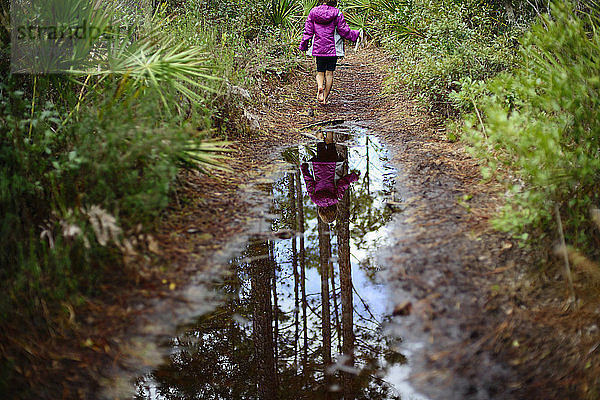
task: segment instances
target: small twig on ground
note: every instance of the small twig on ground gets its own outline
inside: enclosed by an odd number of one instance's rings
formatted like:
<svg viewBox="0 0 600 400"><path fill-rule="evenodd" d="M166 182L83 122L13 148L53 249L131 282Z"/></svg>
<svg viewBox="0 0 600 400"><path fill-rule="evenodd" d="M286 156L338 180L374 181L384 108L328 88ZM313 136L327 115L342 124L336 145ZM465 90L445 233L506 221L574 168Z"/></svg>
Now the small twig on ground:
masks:
<svg viewBox="0 0 600 400"><path fill-rule="evenodd" d="M318 137L314 135L302 132L300 132L301 135L307 138L311 139L318 140Z"/></svg>
<svg viewBox="0 0 600 400"><path fill-rule="evenodd" d="M301 128L302 129L306 129L317 126L330 125L337 125L345 122L345 120L341 119L333 119L335 120L330 120L322 121L306 125Z"/></svg>
<svg viewBox="0 0 600 400"><path fill-rule="evenodd" d="M481 125L483 134L486 139L487 139L487 133L482 118L475 101L476 100L472 99L472 103L474 107L476 114Z"/></svg>
<svg viewBox="0 0 600 400"><path fill-rule="evenodd" d="M567 249L565 241L559 207L555 203L555 211L557 220L558 228L559 233L563 256L565 264L565 273L566 275L570 293L569 303L567 304L567 308L576 304L576 298L573 285L570 266L569 261Z"/></svg>

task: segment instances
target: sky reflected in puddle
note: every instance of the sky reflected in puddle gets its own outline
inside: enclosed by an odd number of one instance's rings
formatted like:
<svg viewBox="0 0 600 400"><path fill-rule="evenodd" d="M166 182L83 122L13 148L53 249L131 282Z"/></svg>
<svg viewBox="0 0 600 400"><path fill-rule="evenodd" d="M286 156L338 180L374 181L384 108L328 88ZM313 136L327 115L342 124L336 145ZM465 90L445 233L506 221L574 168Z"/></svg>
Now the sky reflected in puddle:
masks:
<svg viewBox="0 0 600 400"><path fill-rule="evenodd" d="M399 351L399 340L384 334L391 310L388 289L378 278L381 267L373 255L379 247L386 246L391 235L386 226L403 201L394 194L394 171L389 165L388 154L383 145L362 127L343 125L329 128L334 134L338 152L348 160L344 171L360 171L359 180L351 184L338 204L336 221L327 225L317 215L317 209L307 192L299 165L315 155L317 141L283 151L283 159L290 164L289 171L279 180L265 187L266 194L272 197L271 213L276 216L265 231L255 235L241 254L230 262L230 274L213 288L223 295L224 302L213 311L180 328L178 336L171 338L169 359L151 373L138 379L136 399L398 399L402 394L391 378L407 360Z"/></svg>

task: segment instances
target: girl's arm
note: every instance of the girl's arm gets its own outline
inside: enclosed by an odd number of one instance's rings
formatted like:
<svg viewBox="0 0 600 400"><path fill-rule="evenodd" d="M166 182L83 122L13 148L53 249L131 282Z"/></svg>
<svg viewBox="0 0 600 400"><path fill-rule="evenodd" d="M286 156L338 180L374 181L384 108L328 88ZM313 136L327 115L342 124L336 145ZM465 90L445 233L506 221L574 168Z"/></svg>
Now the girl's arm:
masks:
<svg viewBox="0 0 600 400"><path fill-rule="evenodd" d="M307 51L308 49L308 44L312 38L314 34L314 22L312 21L311 14L309 14L305 23L304 32L299 47L301 51Z"/></svg>
<svg viewBox="0 0 600 400"><path fill-rule="evenodd" d="M354 42L358 39L360 32L357 30L353 30L349 27L344 18L343 13L340 12L337 17L336 21L336 25L338 33L345 39L350 40Z"/></svg>
<svg viewBox="0 0 600 400"><path fill-rule="evenodd" d="M314 191L314 179L310 172L309 168L308 163L302 163L302 167L301 168L304 179L307 189L308 193L313 193Z"/></svg>
<svg viewBox="0 0 600 400"><path fill-rule="evenodd" d="M339 179L337 183L337 199L341 199L344 193L351 183L357 181L359 177L357 173L353 172Z"/></svg>

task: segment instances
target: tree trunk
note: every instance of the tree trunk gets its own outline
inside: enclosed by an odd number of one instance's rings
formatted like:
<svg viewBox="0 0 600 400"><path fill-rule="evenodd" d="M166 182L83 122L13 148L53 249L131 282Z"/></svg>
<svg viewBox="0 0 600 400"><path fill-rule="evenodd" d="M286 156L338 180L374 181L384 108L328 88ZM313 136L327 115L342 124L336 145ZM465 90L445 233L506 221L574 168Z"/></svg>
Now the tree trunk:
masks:
<svg viewBox="0 0 600 400"><path fill-rule="evenodd" d="M253 259L250 263L251 289L253 304L253 338L255 350L255 360L257 371L257 379L258 395L259 399L275 400L277 396L277 387L275 365L272 320L271 287L272 265L269 257L269 246L267 242L255 241L249 245L249 252Z"/></svg>
<svg viewBox="0 0 600 400"><path fill-rule="evenodd" d="M303 374L307 375L308 349L307 318L307 308L306 287L305 282L306 278L305 273L305 255L304 232L304 209L302 189L300 181L300 172L298 168L296 172L296 188L298 204L298 230L300 234L299 264L300 268L301 296L302 300L303 320Z"/></svg>
<svg viewBox="0 0 600 400"><path fill-rule="evenodd" d="M321 315L322 325L322 352L324 375L324 383L326 394L326 399L332 398L333 393L329 391L332 381L332 376L327 373L327 368L331 363L331 332L329 290L329 272L331 268L331 243L330 238L329 225L323 222L320 217L317 217L318 221L319 251L320 257L321 279L321 293L322 311Z"/></svg>
<svg viewBox="0 0 600 400"><path fill-rule="evenodd" d="M273 314L274 326L273 330L274 338L274 356L275 370L277 373L278 367L278 349L279 327L279 323L277 283L276 278L277 280L277 264L275 260L275 255L274 242L269 240L269 259L271 267L270 268L272 276L273 307Z"/></svg>
<svg viewBox="0 0 600 400"><path fill-rule="evenodd" d="M333 310L335 330L336 330L337 344L338 352L340 353L342 352L341 343L341 330L339 312L337 293L336 294L335 275L333 263L334 262L330 262L330 269L329 273L331 282L331 297L333 297L333 304L334 310Z"/></svg>
<svg viewBox="0 0 600 400"><path fill-rule="evenodd" d="M367 188L367 194L370 195L370 170L369 149L369 137L370 136L366 135L366 170L365 177Z"/></svg>
<svg viewBox="0 0 600 400"><path fill-rule="evenodd" d="M294 366L297 371L298 365L299 323L299 282L298 259L296 235L298 229L296 199L295 182L295 174L288 174L289 182L289 192L290 212L293 217L291 229L295 232L292 238L292 264L294 280L294 302L295 306L294 311L294 324L295 328L294 337Z"/></svg>
<svg viewBox="0 0 600 400"><path fill-rule="evenodd" d="M350 241L349 225L350 203L350 194L351 188L348 188L338 206L337 232L338 238L338 252L340 276L341 299L342 315L342 349L343 353L347 358L346 365L354 367L354 344L355 338L353 328L353 295L350 256ZM354 378L352 374L346 372L342 372L342 387L345 400L350 400L355 398L353 387ZM342 156L347 159L348 149L344 147L342 150ZM344 169L344 174L348 173L347 166Z"/></svg>
<svg viewBox="0 0 600 400"><path fill-rule="evenodd" d="M323 358L324 367L327 367L331 362L331 336L330 313L329 288L329 277L331 253L331 247L329 230L329 226L318 217L318 231L320 255L321 279L322 320Z"/></svg>

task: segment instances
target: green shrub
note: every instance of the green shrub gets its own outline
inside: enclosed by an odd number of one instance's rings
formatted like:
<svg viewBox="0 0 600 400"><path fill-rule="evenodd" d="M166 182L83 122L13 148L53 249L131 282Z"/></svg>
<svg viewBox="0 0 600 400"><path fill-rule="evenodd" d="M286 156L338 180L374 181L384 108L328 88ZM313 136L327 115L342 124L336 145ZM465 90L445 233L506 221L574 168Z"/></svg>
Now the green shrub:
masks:
<svg viewBox="0 0 600 400"><path fill-rule="evenodd" d="M264 18L267 2L186 2L183 7L159 5L153 17L160 30L140 27L135 41L113 53L102 64L89 71L69 71L70 75L18 76L3 73L0 85L0 210L3 216L0 225L2 288L7 294L0 305L1 323L13 311L21 308L25 315L41 301L60 301L95 291L99 282L121 267L122 234L142 222L148 227L166 206L179 167L203 170L222 166L222 144L206 139L215 121L226 120L234 107L230 103L238 101L218 93L225 85L249 84L248 63L261 64L265 53L279 46L275 41L265 41L265 45L248 46L247 40L269 32ZM94 224L93 211L101 213L106 223L115 227L107 240ZM249 29L258 32L249 38ZM136 51L134 57L127 49Z"/></svg>
<svg viewBox="0 0 600 400"><path fill-rule="evenodd" d="M0 226L0 239L3 243L0 255L0 288L5 295L0 303L0 321L4 322L7 317L17 311L23 315L36 315L42 302L52 308L53 303L67 299L74 293L88 293L92 287L91 283L98 277L100 269L95 268L101 260L110 257L110 253L101 253L96 243L85 248L82 237L65 237L56 233L62 230L53 219L56 214L54 210L63 187L59 181L51 178L54 157L68 151L69 145L67 138L56 131L60 121L58 112L53 104L49 102L31 111L32 101L25 98L24 93L16 89L13 79L4 79L0 84L0 121L3 127L0 137L0 212L3 216ZM76 160L72 158L71 163L75 164ZM71 200L70 207L75 203Z"/></svg>
<svg viewBox="0 0 600 400"><path fill-rule="evenodd" d="M51 180L61 182L63 197L67 199L78 199L79 204L88 205L99 204L110 210L118 210L121 215L133 221L148 222L167 205L170 186L177 174L177 160L184 144L188 137L181 128L154 120L159 102L158 98L146 97L141 101L130 103L127 109L120 108L111 110L100 118L92 108L80 116L77 123L69 127L69 135L72 141L70 151L59 155L53 163L53 169L49 174Z"/></svg>
<svg viewBox="0 0 600 400"><path fill-rule="evenodd" d="M210 57L205 57L199 39L181 40L192 34L174 26L173 30L151 31L149 37L131 45L139 52L133 58L127 52L115 53L108 64L112 69L104 70L102 65L79 78L81 72L70 71L71 77L63 75L16 76L2 73L0 84L0 192L0 240L3 244L0 254L0 285L5 295L0 303L0 324L16 312L27 318L38 314L40 301L53 310L62 301L73 301L79 296L95 293L100 283L122 268L123 234L140 223L149 226L166 206L179 166L201 169L218 164L222 146L204 140L211 127L210 119L216 92L222 84L209 75L213 71L225 71ZM175 40L180 45L168 47ZM143 62L144 57L153 62Z"/></svg>
<svg viewBox="0 0 600 400"><path fill-rule="evenodd" d="M54 335L53 329L65 320L65 310L80 303L85 296L97 294L108 281L127 278L124 260L132 233L139 238L141 222L147 228L152 225L168 203L178 169L182 167L204 171L225 166L222 154L225 143L209 139L216 124L243 115L245 105L240 98L222 92L247 93L237 87L229 91L234 85L250 86L255 72L268 71L265 60L277 60L276 71L293 68L297 63L291 61L294 48L279 38L293 35L293 29L286 28L282 35L264 19L269 1L247 2L234 0L223 2L169 1L168 7L159 4L147 27L138 27L135 37L124 37L115 51L88 70L68 71L61 75L15 76L8 73L8 48L4 45L0 54L0 240L0 290L4 295L0 301L0 330L9 324L35 327ZM12 365L6 360L0 379L0 393L10 389ZM9 36L4 23L8 14L4 2L0 11L0 39L4 44Z"/></svg>
<svg viewBox="0 0 600 400"><path fill-rule="evenodd" d="M488 3L483 3L476 0L455 1L443 0L414 0L410 3L410 13L403 12L402 22L412 34L386 40L382 43L395 57L394 69L388 84L392 91L397 84L406 87L432 109L447 116L457 113L449 94L460 89L460 81L465 77L475 80L485 80L512 66L514 62L514 47L523 22L509 19L502 7Z"/></svg>
<svg viewBox="0 0 600 400"><path fill-rule="evenodd" d="M502 229L513 232L523 232L533 227L547 227L553 220L554 204L559 204L571 244L584 247L589 246L589 238L599 236L589 219L590 208L600 207L598 184L600 177L600 38L598 21L575 13L571 5L556 3L552 9L552 18L547 16L534 25L523 39L519 67L513 72L504 73L489 82L486 88L490 94L481 97L484 128L474 114L470 119L469 139L479 155L489 161L485 171L488 175L502 164L519 173L512 183L508 202L496 224Z"/></svg>

